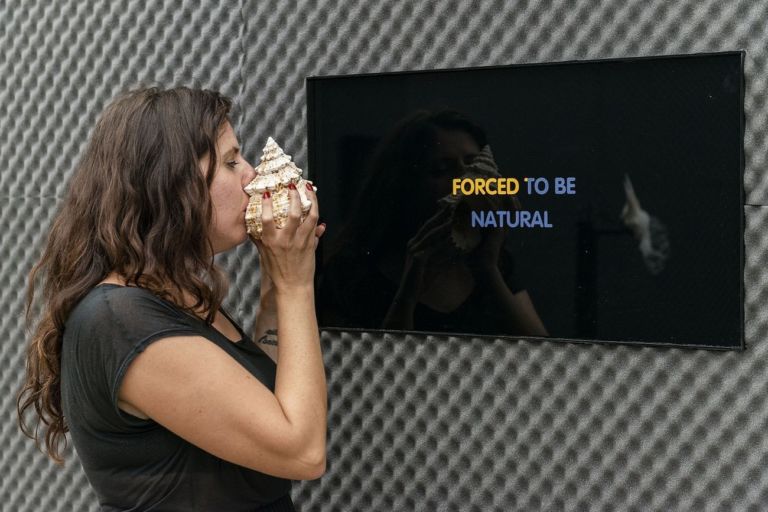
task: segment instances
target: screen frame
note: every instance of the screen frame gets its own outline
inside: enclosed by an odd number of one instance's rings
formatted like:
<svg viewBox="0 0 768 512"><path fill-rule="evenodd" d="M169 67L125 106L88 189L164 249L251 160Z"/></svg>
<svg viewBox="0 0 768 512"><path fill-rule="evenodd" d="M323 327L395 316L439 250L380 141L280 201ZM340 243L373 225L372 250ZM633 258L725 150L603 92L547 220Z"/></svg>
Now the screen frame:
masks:
<svg viewBox="0 0 768 512"><path fill-rule="evenodd" d="M315 86L322 81L365 77L419 75L438 75L444 72L470 72L480 70L496 70L556 66L576 66L585 64L608 63L628 63L658 59L666 60L700 58L714 56L738 56L740 69L739 78L739 164L740 184L738 191L741 210L739 217L739 261L741 278L739 284L740 310L739 346L726 346L686 343L669 343L646 341L636 341L563 337L521 336L480 334L466 332L452 333L443 331L405 330L326 326L320 326L321 331L366 333L396 334L400 335L413 334L442 337L463 337L493 340L500 339L516 340L525 339L582 344L599 344L669 348L700 349L719 351L746 351L745 328L745 284L744 280L745 260L745 210L746 206L744 185L745 163L744 139L745 135L745 90L746 86L745 67L746 51L741 50L730 51L593 59L540 62L502 65L394 71L388 72L308 76L305 80L307 115L308 180L316 181L317 148L312 144L316 140L317 126L315 91ZM316 252L316 262L321 263L323 245L321 241ZM317 273L314 278L317 291L318 278ZM323 183L318 183L320 189Z"/></svg>

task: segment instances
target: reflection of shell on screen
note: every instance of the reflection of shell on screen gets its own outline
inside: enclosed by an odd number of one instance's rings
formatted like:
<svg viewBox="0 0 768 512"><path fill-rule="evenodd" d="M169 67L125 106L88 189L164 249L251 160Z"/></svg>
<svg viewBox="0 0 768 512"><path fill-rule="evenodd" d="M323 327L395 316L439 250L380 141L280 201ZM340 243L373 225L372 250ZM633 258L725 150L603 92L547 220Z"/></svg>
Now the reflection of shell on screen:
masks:
<svg viewBox="0 0 768 512"><path fill-rule="evenodd" d="M292 182L296 187L301 200L302 222L311 208L311 203L306 194L306 183L312 183L302 178L302 171L291 161L291 157L284 152L270 136L263 150L260 164L255 168L257 176L243 189L249 194L250 198L245 217L247 232L253 239L260 239L262 231L262 195L268 189L271 196L275 226L280 229L285 226L287 220L289 203L288 186Z"/></svg>
<svg viewBox="0 0 768 512"><path fill-rule="evenodd" d="M471 227L471 211L480 208L483 203L481 196L447 195L440 200L444 207L452 210L452 224L451 237L454 244L458 249L464 252L471 252L482 241L482 235L478 230ZM464 174L459 178L497 178L501 177L489 145L485 145L480 152L466 168Z"/></svg>
<svg viewBox="0 0 768 512"><path fill-rule="evenodd" d="M638 242L638 247L641 252L648 271L653 275L657 275L663 271L670 256L670 242L668 230L660 220L643 209L635 192L629 176L625 173L624 180L624 187L626 198L626 202L621 214L621 218L627 228L629 228Z"/></svg>

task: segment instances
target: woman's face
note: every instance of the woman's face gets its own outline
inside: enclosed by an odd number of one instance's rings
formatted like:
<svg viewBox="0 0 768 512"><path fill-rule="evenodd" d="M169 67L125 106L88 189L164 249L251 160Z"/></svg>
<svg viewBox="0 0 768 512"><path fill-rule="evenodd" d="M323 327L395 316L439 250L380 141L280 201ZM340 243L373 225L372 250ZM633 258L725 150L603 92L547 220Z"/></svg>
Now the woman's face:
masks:
<svg viewBox="0 0 768 512"><path fill-rule="evenodd" d="M433 152L431 156L431 164L425 182L429 197L427 202L431 204L452 192L452 179L459 177L464 173L466 164L471 163L481 150L475 140L469 133L459 130L450 130L438 129Z"/></svg>
<svg viewBox="0 0 768 512"><path fill-rule="evenodd" d="M248 239L245 222L245 212L249 198L243 188L254 178L256 174L252 166L242 157L237 139L230 123L226 122L221 129L216 146L217 157L216 170L210 189L210 194L213 210L213 217L209 235L215 254L231 249ZM206 155L200 162L202 172L206 175L210 156Z"/></svg>

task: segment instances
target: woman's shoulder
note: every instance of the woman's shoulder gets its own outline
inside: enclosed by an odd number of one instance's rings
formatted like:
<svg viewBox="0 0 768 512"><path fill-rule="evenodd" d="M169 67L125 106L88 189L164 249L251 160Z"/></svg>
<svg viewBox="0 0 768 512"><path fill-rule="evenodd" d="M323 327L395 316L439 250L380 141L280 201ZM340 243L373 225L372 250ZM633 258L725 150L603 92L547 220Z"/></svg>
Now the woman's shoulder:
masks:
<svg viewBox="0 0 768 512"><path fill-rule="evenodd" d="M109 283L101 283L92 288L82 299L78 304L76 308L83 308L95 312L100 310L107 309L117 312L122 311L126 309L157 306L166 308L173 305L146 289L133 286L126 286Z"/></svg>
<svg viewBox="0 0 768 512"><path fill-rule="evenodd" d="M150 291L142 288L108 283L104 283L96 286L87 293L73 309L67 322L67 327L78 326L101 326L114 324L124 329L129 325L144 324L188 324L189 320L187 315L171 303L159 297Z"/></svg>

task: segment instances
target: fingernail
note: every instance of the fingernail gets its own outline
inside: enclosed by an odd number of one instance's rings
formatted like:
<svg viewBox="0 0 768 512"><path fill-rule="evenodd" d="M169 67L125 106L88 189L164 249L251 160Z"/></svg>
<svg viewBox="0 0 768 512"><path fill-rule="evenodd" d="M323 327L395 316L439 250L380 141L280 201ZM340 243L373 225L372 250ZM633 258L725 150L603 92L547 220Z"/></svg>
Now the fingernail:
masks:
<svg viewBox="0 0 768 512"><path fill-rule="evenodd" d="M294 183L289 183L288 188L294 190L296 190L296 187Z"/></svg>
<svg viewBox="0 0 768 512"><path fill-rule="evenodd" d="M263 194L263 198L265 199L270 197L270 193L269 190L265 190Z"/></svg>
<svg viewBox="0 0 768 512"><path fill-rule="evenodd" d="M313 189L312 186L308 181L306 184L306 188L310 191L314 190Z"/></svg>
<svg viewBox="0 0 768 512"><path fill-rule="evenodd" d="M324 228L326 227L326 223L321 223L320 226L324 227Z"/></svg>

